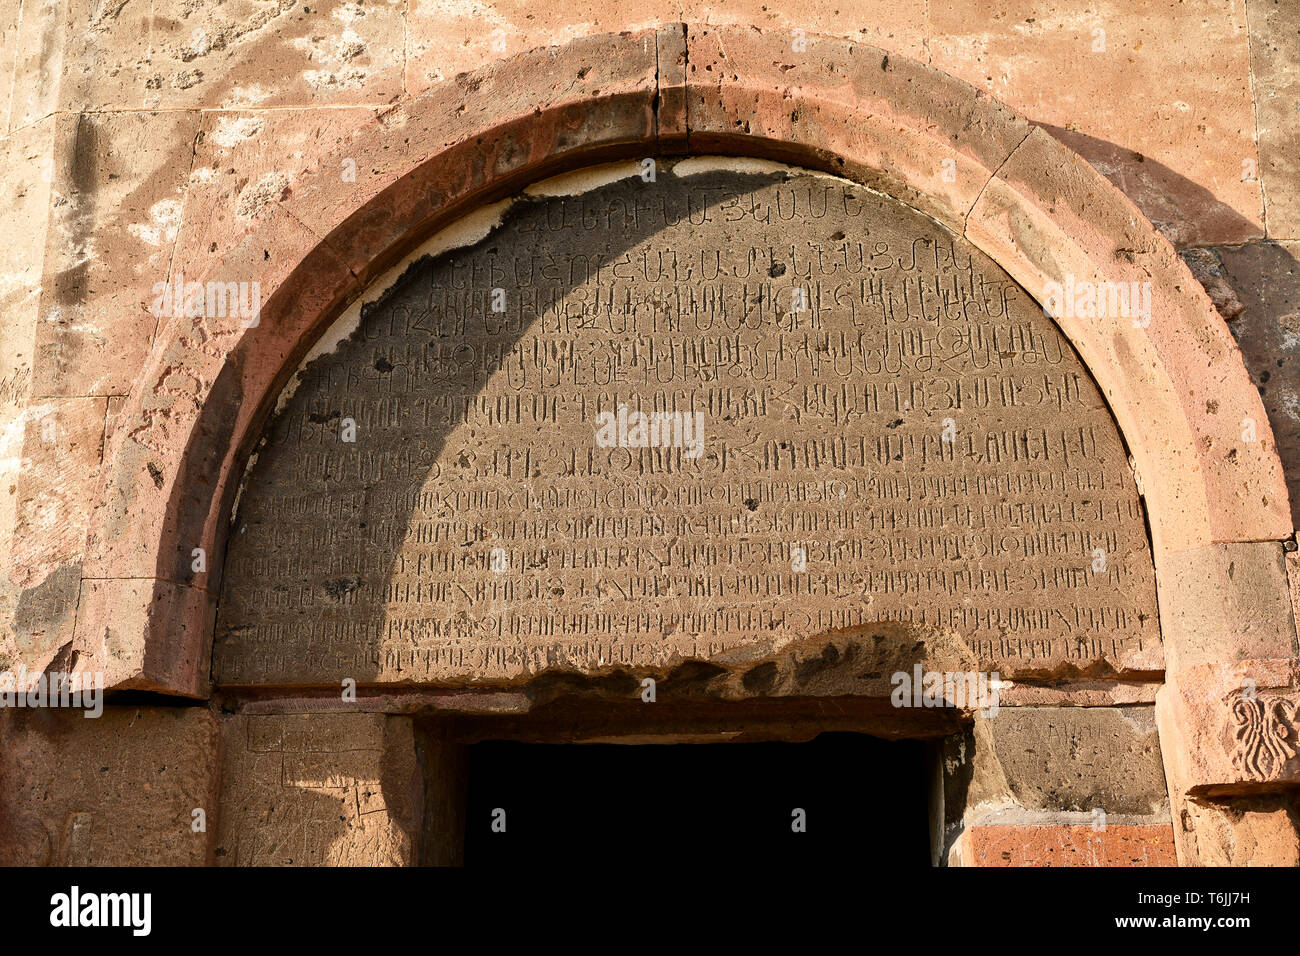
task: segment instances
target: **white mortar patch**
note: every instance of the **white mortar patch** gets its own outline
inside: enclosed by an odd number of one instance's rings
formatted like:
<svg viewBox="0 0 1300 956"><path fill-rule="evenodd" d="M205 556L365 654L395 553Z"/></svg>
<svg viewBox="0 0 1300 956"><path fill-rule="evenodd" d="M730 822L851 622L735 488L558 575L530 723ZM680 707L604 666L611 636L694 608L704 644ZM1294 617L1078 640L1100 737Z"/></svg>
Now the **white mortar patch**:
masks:
<svg viewBox="0 0 1300 956"><path fill-rule="evenodd" d="M320 357L332 353L359 328L363 307L380 299L395 285L412 263L424 257L436 257L454 249L471 246L485 238L500 225L516 199L510 198L474 211L434 235L368 286L345 310L308 352L277 398L273 416L281 412L295 393L307 366ZM535 198L577 196L612 183L641 175L640 160L626 160L581 168L541 180L525 188L522 195ZM813 175L850 182L842 177L767 160L743 157L701 156L682 159L670 168L673 174L682 177L717 171L727 171L751 174L791 173ZM854 182L856 188L866 188Z"/></svg>
<svg viewBox="0 0 1300 956"><path fill-rule="evenodd" d="M40 421L55 412L55 405L49 403L27 407L14 416L0 428L0 474L17 474L22 466L22 450L28 424L34 421Z"/></svg>
<svg viewBox="0 0 1300 956"><path fill-rule="evenodd" d="M516 200L512 198L476 210L432 236L395 266L373 282L356 298L313 346L279 395L273 415L279 414L295 392L307 366L321 356L332 353L359 328L363 307L380 299L397 283L412 263L424 257L435 257L455 249L471 246L485 238L501 224L507 212Z"/></svg>
<svg viewBox="0 0 1300 956"><path fill-rule="evenodd" d="M612 183L639 175L641 167L639 161L629 160L585 168L557 175L530 185L523 190L526 195L534 197L555 197L576 196Z"/></svg>
<svg viewBox="0 0 1300 956"><path fill-rule="evenodd" d="M175 240L181 224L182 205L180 201L175 199L165 199L157 202L150 207L150 223L128 225L128 232L138 239L150 245L158 246Z"/></svg>
<svg viewBox="0 0 1300 956"><path fill-rule="evenodd" d="M216 145L225 148L229 148L255 136L262 131L265 125L264 119L257 117L242 117L238 118L224 118L220 120L211 138Z"/></svg>
<svg viewBox="0 0 1300 956"><path fill-rule="evenodd" d="M273 91L267 89L260 84L255 83L246 87L236 87L231 90L220 107L226 109L255 106L269 98L273 95Z"/></svg>
<svg viewBox="0 0 1300 956"><path fill-rule="evenodd" d="M724 171L748 174L794 173L804 171L799 168L769 160L747 157L701 156L687 158L680 161L673 167L673 173L680 177L718 171Z"/></svg>

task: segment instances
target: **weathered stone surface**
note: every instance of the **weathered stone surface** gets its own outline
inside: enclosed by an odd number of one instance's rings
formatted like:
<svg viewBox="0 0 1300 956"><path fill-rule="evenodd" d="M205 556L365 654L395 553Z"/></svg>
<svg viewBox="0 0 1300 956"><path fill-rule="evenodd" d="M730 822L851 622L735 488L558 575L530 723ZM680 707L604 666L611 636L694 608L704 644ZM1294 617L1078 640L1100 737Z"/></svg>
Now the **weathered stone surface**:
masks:
<svg viewBox="0 0 1300 956"><path fill-rule="evenodd" d="M51 179L42 160L53 149L54 121L46 120L0 141L0 161L11 177L7 203L0 204L0 233L11 238L0 245L0 455L0 654L12 655L15 644L15 617L32 607L32 599L24 594L31 582L24 569L14 567L14 534L21 511L18 485L22 478L25 445L34 411L30 410L33 358L38 321L41 262L51 204ZM24 631L32 631L30 624L24 624Z"/></svg>
<svg viewBox="0 0 1300 956"><path fill-rule="evenodd" d="M71 642L89 508L101 461L107 400L102 398L50 399L27 408L20 466L8 489L17 506L8 565L8 581L18 591L12 621L12 640L0 640L0 669L21 664L34 672L42 671L60 648Z"/></svg>
<svg viewBox="0 0 1300 956"><path fill-rule="evenodd" d="M264 232L236 234L222 259L204 262L204 271L187 273L186 282L246 283L261 282L262 307L255 323L234 312L196 316L174 315L163 324L163 346L154 350L143 376L157 379L157 388L136 390L123 412L109 457L137 486L127 490L110 480L97 491L98 509L88 535L87 578L146 578L158 575L196 587L207 587L215 563L199 572L192 561L195 547L218 554L230 516L218 506L229 462L216 449L190 446L187 429L201 419L207 427L250 421L258 415L256 403L249 401L245 378L270 377L291 351L283 328L331 313L351 276L347 269L316 236L278 204L270 204L257 216ZM142 529L163 530L171 545L165 550L140 539ZM247 362L230 360L235 344L243 341L254 358ZM309 254L320 271L299 268Z"/></svg>
<svg viewBox="0 0 1300 956"><path fill-rule="evenodd" d="M421 231L473 206L473 196L554 167L559 157L627 155L654 142L658 37L596 37L506 62L459 80L358 132L354 146L323 161L320 175L283 199L290 216L270 215L219 264L219 274L232 274L261 254L268 262L265 329L232 335L189 321L164 330L157 354L125 412L127 440L114 452L89 537L88 573L103 577L187 576L192 542L220 540L243 449L251 447L256 411L274 392L281 357L306 350L323 315L356 290L296 223L320 219L338 223L327 239L364 283ZM1223 449L1224 436L1201 419L1198 402L1203 387L1265 417L1231 375L1236 352L1212 307L1181 265L1171 271L1164 262L1174 254L1104 179L1065 148L1044 156L1032 133L1020 149L1022 163L1006 185L1037 228L1068 243L1083 234L1089 255L1131 253L1142 275L1169 275L1157 304L1170 327L1159 348L1136 362L1101 363L1083 335L1085 359L1107 370L1101 381L1142 470L1152 473L1146 488L1157 547L1188 547L1214 540L1283 537L1281 471L1266 434L1255 449ZM785 37L772 35L766 52L753 61L761 90L784 90L806 110L816 103L848 131L858 98L832 102L780 84ZM1022 268L1030 233L996 237L985 219L980 243L1036 289L1042 273ZM972 125L1001 128L997 105L976 97L938 133L958 137ZM340 191L334 170L348 153L365 156L373 174ZM834 159L807 143L793 145L801 160L821 165ZM506 120L483 111L495 88L506 94ZM187 471L186 456L204 465L180 485L169 477ZM619 63L612 94L601 68ZM1047 179L1025 175L1026 166L1041 170L1050 167ZM1055 192L1055 174L1064 174L1065 193ZM922 78L946 89L945 81L923 71ZM1178 428L1180 415L1192 417L1192 428ZM431 158L414 166L410 154ZM990 182L985 194L1002 191Z"/></svg>
<svg viewBox="0 0 1300 956"><path fill-rule="evenodd" d="M37 325L42 259L52 202L52 161L46 159L55 148L55 122L48 120L0 140L0 158L8 172L8 201L0 207L0 228L10 240L0 245L0 305L5 319L0 325L0 415L6 438L10 426L25 404L32 375L33 344ZM8 465L14 452L7 444L0 452Z"/></svg>
<svg viewBox="0 0 1300 956"><path fill-rule="evenodd" d="M1297 623L1298 632L1300 630L1300 551L1292 550L1285 550L1285 559L1293 616Z"/></svg>
<svg viewBox="0 0 1300 956"><path fill-rule="evenodd" d="M1293 654L1283 658L1224 662L1184 668L1172 673L1156 698L1162 738L1170 744L1164 761L1171 785L1197 796L1213 797L1271 791L1300 781L1300 667Z"/></svg>
<svg viewBox="0 0 1300 956"><path fill-rule="evenodd" d="M1220 541L1280 540L1292 532L1284 478L1261 402L1249 384L1239 351L1208 297L1171 246L1141 221L1140 213L1095 171L1038 128L1025 139L983 191L966 227L966 237L1043 301L1065 289L1133 290L1151 299L1141 310L1108 304L1103 315L1076 296L1054 310L1057 320L1098 380L1133 453L1149 507L1153 548L1157 556Z"/></svg>
<svg viewBox="0 0 1300 956"><path fill-rule="evenodd" d="M803 51L789 49L784 35L693 25L688 29L687 112L693 151L769 155L784 160L799 154L798 143L815 144L817 163L897 197L961 233L966 215L993 174L1029 132L1026 121L969 85L878 48L825 38L810 39Z"/></svg>
<svg viewBox="0 0 1300 956"><path fill-rule="evenodd" d="M1257 242L1218 250L1228 279L1246 308L1231 326L1246 366L1266 410L1286 474L1294 527L1300 527L1300 356L1296 355L1300 344L1300 242Z"/></svg>
<svg viewBox="0 0 1300 956"><path fill-rule="evenodd" d="M687 90L688 64L687 29L685 23L670 23L659 29L656 39L656 83L658 91L658 101L656 111L656 132L660 151L665 154L689 152L689 112Z"/></svg>
<svg viewBox="0 0 1300 956"><path fill-rule="evenodd" d="M951 866L1031 865L1156 865L1173 862L1173 836L1154 707L1142 705L1122 707L1000 707L995 714L977 717L972 727L944 739L941 753L943 854Z"/></svg>
<svg viewBox="0 0 1300 956"><path fill-rule="evenodd" d="M597 6L583 8L579 22L575 22L574 9L563 5L543 6L504 3L451 9L436 0L412 0L406 20L408 28L407 90L416 93L490 60L503 58L528 49L568 42L577 35L641 30L651 24L683 20L745 30L760 29L779 38L791 50L798 34L814 45L819 35L877 45L917 60L925 59L927 42L925 0L859 0L850 8L820 0L779 7L764 0L729 0L724 5L700 0L605 0Z"/></svg>
<svg viewBox="0 0 1300 956"><path fill-rule="evenodd" d="M1001 708L995 717L977 718L966 759L972 763L970 783L965 798L968 813L977 817L988 808L1012 806L1024 809L1139 815L1169 812L1154 711L1150 705L1120 708L1078 707L1052 708Z"/></svg>
<svg viewBox="0 0 1300 956"><path fill-rule="evenodd" d="M56 119L59 163L52 169L56 199L48 240L33 388L35 396L126 395L138 380L160 321L151 308L156 298L154 284L167 279L190 173L199 116L187 112L160 113L62 114Z"/></svg>
<svg viewBox="0 0 1300 956"><path fill-rule="evenodd" d="M1259 177L1262 181L1268 234L1273 239L1300 239L1300 19L1293 0L1245 0L1250 30L1252 79L1254 91L1259 152Z"/></svg>
<svg viewBox="0 0 1300 956"><path fill-rule="evenodd" d="M202 694L219 566L195 572L192 548L219 555L233 491L265 406L332 310L434 228L523 181L574 163L684 149L690 126L685 68L694 62L697 132L723 140L755 131L773 139L735 147L765 154L780 137L793 137L794 159L886 184L881 169L960 229L969 197L1001 200L1016 190L1037 213L1007 206L1012 244L983 216L970 232L1035 293L1016 257L1078 269L1069 247L1124 258L1123 277L1151 277L1165 294L1150 349L1124 328L1072 337L1117 413L1152 505L1176 672L1182 715L1168 734L1185 861L1295 863L1295 813L1280 790L1293 785L1294 618L1280 610L1272 564L1247 559L1253 585L1231 580L1223 563L1197 564L1212 543L1285 538L1294 526L1268 462L1273 438L1246 381L1223 372L1237 360L1221 328L1186 312L1190 282L1151 241L1138 213L1074 172L1075 155L1028 142L1018 161L1046 175L987 183L1007 154L1000 133L1026 128L1015 114L993 130L989 102L914 62L935 62L1009 103L1084 155L1178 243L1233 242L1258 233L1261 183L1271 234L1293 240L1296 28L1287 5L1245 0L1161 2L1141 8L1016 3L988 10L911 2L773 8L745 0L714 7L610 4L594 9L380 3L272 4L0 3L0 148L7 172L0 276L0 572L0 647L0 667L51 656L108 671L121 686ZM1289 369L1295 250L1253 242L1184 256L1219 311L1233 322L1288 467L1299 429ZM715 658L724 671L713 680L745 694L744 654L778 694L877 693L883 676L853 673L852 663L894 661L893 650L848 660L876 634L858 632L786 647L780 635ZM191 278L262 278L268 291L267 328L243 332L203 321L162 323L159 350L144 363L155 324L137 314L154 275L172 265ZM79 515L43 538L38 505L77 503L99 467L87 442L56 461L33 445L34 414L57 395L81 434L120 420L110 472L82 581ZM1003 703L1106 704L1150 699L1160 661L1117 682L1101 666L1079 681L1016 684ZM1209 663L1246 656L1248 665L1284 675L1254 702ZM695 34L737 38L678 57L668 19L706 21ZM1056 790L1035 784L1029 749L1011 768L1021 801L1049 803ZM1255 156L1243 48L1250 24L1259 148ZM88 810L69 816L65 856L80 857ZM467 69L476 70L394 110L385 106ZM577 38L580 42L502 63L508 52ZM1107 30L1108 50L1091 52L1090 16ZM1260 459L1243 436L1246 418L1259 422ZM996 836L1021 827L1026 849L1041 829L1022 820ZM627 28L641 37L582 37L590 31ZM1095 847L1056 829L1053 846ZM79 592L82 615L73 645L66 644ZM341 176L347 158L356 160L357 181ZM861 70L851 58L870 48L872 60Z"/></svg>
<svg viewBox="0 0 1300 956"><path fill-rule="evenodd" d="M307 368L268 434L241 498L218 630L216 672L221 682L510 680L551 668L660 667L758 642L800 640L895 620L956 632L971 646L976 667L1025 672L1160 668L1150 557L1122 448L1094 388L1053 325L983 258L911 210L830 178L766 167L736 174L690 159L671 172L663 165L651 190L633 168L592 174L624 177L579 197L523 198L472 250L416 261L376 306L355 306L359 329ZM627 409L665 412L665 433L644 448L614 433ZM964 564L960 573L928 570L939 554Z"/></svg>
<svg viewBox="0 0 1300 956"><path fill-rule="evenodd" d="M1176 805L1175 832L1178 837L1178 863L1185 866L1261 866L1300 867L1300 806L1293 794L1276 794L1217 803L1178 799Z"/></svg>
<svg viewBox="0 0 1300 956"><path fill-rule="evenodd" d="M1221 257L1215 249L1198 247L1181 251L1180 255L1197 281L1201 283L1221 317L1227 322L1235 320L1245 309L1225 274Z"/></svg>
<svg viewBox="0 0 1300 956"><path fill-rule="evenodd" d="M203 589L152 578L87 580L82 583L72 650L76 652L76 670L87 674L104 673L107 686L158 691L197 697L207 695L211 632L215 615L215 598ZM164 626L172 637L168 642L148 643L145 636Z"/></svg>
<svg viewBox="0 0 1300 956"><path fill-rule="evenodd" d="M1031 866L1043 867L1078 866L1121 867L1126 866L1173 866L1176 862L1172 830L1169 825L1110 825L1103 829L1077 825L1037 825L975 826L965 832L950 854L949 865L970 867Z"/></svg>
<svg viewBox="0 0 1300 956"><path fill-rule="evenodd" d="M66 45L68 40L68 22L71 8L78 5L63 3L58 0L40 0L11 7L13 22L13 46L5 48L12 51L12 81L7 93L8 129L12 132L28 127L52 115L57 108Z"/></svg>
<svg viewBox="0 0 1300 956"><path fill-rule="evenodd" d="M200 7L178 0L128 0L108 5L76 0L65 59L66 78L60 99L66 108L77 110L229 109L319 105L386 104L402 95L403 6L393 0L359 4L348 0L319 0L308 5L285 0L260 3L247 1Z"/></svg>
<svg viewBox="0 0 1300 956"><path fill-rule="evenodd" d="M424 806L411 719L371 714L350 715L296 715L233 717L223 723L221 821L215 856L219 866L397 866L416 863L419 818Z"/></svg>
<svg viewBox="0 0 1300 956"><path fill-rule="evenodd" d="M26 667L30 673L40 672L62 651L69 648L73 640L77 604L82 585L82 569L80 563L72 561L25 587L9 586L12 596L12 616L7 618L4 638L0 645L0 670Z"/></svg>
<svg viewBox="0 0 1300 956"><path fill-rule="evenodd" d="M573 23L568 7L526 8L498 4L450 10L439 3L415 0L407 16L407 90L414 94L483 63L535 47L567 42L580 33L617 32L678 19L743 33L758 29L772 37L788 66L817 55L820 41L864 43L948 71L1053 130L1099 168L1178 242L1227 242L1261 234L1260 184L1242 180L1242 160L1256 156L1244 8L1239 2L1197 4L1194 12L1172 2L1146 7L1107 3L1079 17L1070 5L1015 2L995 9L972 0L956 4L928 4L914 0L872 0L848 6L817 2L787 7L745 0L722 4L609 1L584 13L582 24ZM1171 60L1181 63L1189 48L1213 57L1205 72L1166 68ZM1107 29L1108 52L1091 52L1096 27ZM1134 84L1146 92L1139 98L1129 94Z"/></svg>
<svg viewBox="0 0 1300 956"><path fill-rule="evenodd" d="M653 155L657 129L659 30L641 30L628 35L582 37L562 47L530 51L439 85L408 105L382 114L349 142L303 175L288 201L297 216L316 225L359 277L375 278L434 228L473 211L481 201L457 207L517 175L519 187L560 167L576 165L580 156L600 158ZM354 159L357 173L354 183L339 177L340 162ZM392 149L393 138L400 138L403 149Z"/></svg>
<svg viewBox="0 0 1300 956"><path fill-rule="evenodd" d="M932 64L986 90L1042 125L1116 184L1176 246L1239 242L1262 235L1262 211L1259 182L1243 180L1243 161L1256 157L1245 7L1239 0L1166 0L1137 6L1118 0L1105 0L1082 9L1072 4L1019 0L990 5L986 0L960 0L930 5ZM1196 69L1175 67L1194 54Z"/></svg>
<svg viewBox="0 0 1300 956"><path fill-rule="evenodd" d="M1172 673L1157 697L1157 716L1172 807L1178 858L1181 865L1268 865L1295 866L1300 859L1300 842L1294 788L1300 777L1300 664L1293 655L1283 659L1241 661L1188 667Z"/></svg>
<svg viewBox="0 0 1300 956"><path fill-rule="evenodd" d="M145 865L211 865L217 805L217 730L212 714L204 708L106 706L101 717L88 719L79 709L0 710L0 862L5 865L116 866ZM204 810L207 830L195 830L195 809Z"/></svg>
<svg viewBox="0 0 1300 956"><path fill-rule="evenodd" d="M1166 642L1169 670L1214 662L1291 656L1295 649L1296 634L1282 544L1276 541L1214 545L1164 556L1159 563L1160 580L1159 597L1162 634Z"/></svg>
<svg viewBox="0 0 1300 956"><path fill-rule="evenodd" d="M102 457L107 398L52 398L28 406L22 458L16 493L18 505L11 562L11 579L24 586L34 583L65 562L80 559L84 544L89 506Z"/></svg>
<svg viewBox="0 0 1300 956"><path fill-rule="evenodd" d="M175 239L174 269L194 278L210 273L209 263L220 258L260 225L262 218L299 185L301 174L349 137L359 127L374 120L373 110L359 108L322 110L243 110L206 113L194 149L184 217ZM319 173L333 177L340 189L355 189L357 179L368 172L353 162L342 162ZM231 275L228 281L256 281L258 276ZM318 218L303 222L309 228L320 228Z"/></svg>
<svg viewBox="0 0 1300 956"><path fill-rule="evenodd" d="M409 111L396 110L367 125L352 142L300 177L284 201L264 205L254 220L216 243L218 253L188 273L196 281L259 281L262 295L261 323L249 329L223 318L174 318L160 330L161 342L141 378L153 384L137 390L124 412L123 436L110 453L115 468L98 495L97 521L89 533L88 577L149 577L158 573L208 587L208 575L191 572L191 550L198 545L217 551L230 517L221 504L230 501L244 460L237 453L284 366L355 290L355 275L378 274L402 245L506 176L552 165L560 155L598 153L654 135L655 36L648 33L626 38L597 37L563 50L529 54L431 94ZM342 179L343 163L355 160L356 182ZM567 76L585 65L592 66L576 83ZM330 234L324 243L304 222Z"/></svg>

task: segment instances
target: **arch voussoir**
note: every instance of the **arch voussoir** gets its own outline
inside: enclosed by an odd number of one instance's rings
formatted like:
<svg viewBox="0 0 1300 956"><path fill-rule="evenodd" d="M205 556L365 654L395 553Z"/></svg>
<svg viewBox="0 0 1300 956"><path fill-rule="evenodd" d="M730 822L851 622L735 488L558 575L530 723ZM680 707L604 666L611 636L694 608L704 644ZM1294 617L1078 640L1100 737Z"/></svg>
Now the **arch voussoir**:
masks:
<svg viewBox="0 0 1300 956"><path fill-rule="evenodd" d="M896 197L960 233L970 210L997 169L1030 132L1031 124L1008 108L961 80L874 46L830 38L808 38L805 50L795 51L788 36L731 28L695 26L688 28L687 110L692 152L760 154L842 175Z"/></svg>

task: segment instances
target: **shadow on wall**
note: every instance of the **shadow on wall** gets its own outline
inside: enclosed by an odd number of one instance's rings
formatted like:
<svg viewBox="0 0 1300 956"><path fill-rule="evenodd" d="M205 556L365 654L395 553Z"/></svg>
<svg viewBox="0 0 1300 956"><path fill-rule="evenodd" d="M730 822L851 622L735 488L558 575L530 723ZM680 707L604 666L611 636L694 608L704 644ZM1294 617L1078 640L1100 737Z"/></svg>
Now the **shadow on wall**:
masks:
<svg viewBox="0 0 1300 956"><path fill-rule="evenodd" d="M1026 328L1051 324L989 259L899 204L902 225L863 197L830 202L836 188L792 190L756 196L788 173L689 173L690 190L648 189L637 175L607 184L575 201L518 201L497 231L450 255L419 259L362 314L355 332L306 368L283 413L271 420L250 472L229 546L212 664L218 685L509 682L548 668L669 667L681 658L717 658L727 646L757 649L766 635L838 633L881 620L906 620L915 602L903 587L874 588L859 566L871 558L865 548L806 588L835 599L834 617L767 569L792 559L779 549L803 532L820 547L817 522L838 520L832 504L802 523L777 520L783 499L752 476L769 474L794 487L792 501L834 502L833 478L858 470L867 493L901 498L908 467L955 467L957 440L939 438L943 390L962 369L979 373L967 428L1014 429L1036 404L1090 414L1098 429L1089 453L1120 477L1114 552L1141 563L1113 627L1143 628L1151 560L1119 438L1077 356L1053 329L1055 354ZM656 445L566 440L575 421L588 430L620 402L637 408L639 389L677 416L708 401L709 441L686 453L689 440ZM1018 402L1001 397L993 373L1022 361L1037 375L1049 364L1072 376L1050 397ZM862 300L809 291L815 261L828 275L837 255L862 288ZM886 291L872 272L895 270L916 277L891 323L875 320ZM1010 467L1034 457L993 444L977 457L983 468ZM868 431L859 450L824 433L843 422ZM943 336L900 331L903 314L942 325ZM705 247L685 235L720 206ZM977 327L1009 316L1015 336L1001 340ZM797 203L806 205L807 250L791 230ZM878 376L858 398L838 392L853 377ZM972 276L947 290L949 261ZM512 306L497 314L486 301L497 288ZM1030 612L1044 611L1054 594L1038 589ZM840 649L826 647L819 668L841 660ZM610 277L645 283L636 296ZM754 386L792 376L785 391ZM1009 561L1004 575L1028 574L1022 562ZM951 630L975 626L957 609ZM788 309L796 285L810 301ZM853 345L869 329L885 341ZM823 396L814 369L835 387ZM934 257L934 292L923 260ZM724 268L734 294L719 293ZM746 211L763 231L745 232ZM757 670L750 693L767 691ZM193 493L178 506L204 507ZM1005 652L988 641L988 661Z"/></svg>
<svg viewBox="0 0 1300 956"><path fill-rule="evenodd" d="M376 714L333 714L329 715L264 715L230 718L224 728L221 779L220 819L214 861L220 866L408 866L416 860L422 787L411 720Z"/></svg>
<svg viewBox="0 0 1300 956"><path fill-rule="evenodd" d="M1201 230L1211 226L1213 236L1239 236L1243 241L1263 236L1261 225L1246 218L1203 186L1188 179L1167 166L1126 147L1064 127L1039 123L1045 131L1082 156L1139 207L1162 234L1178 249L1202 243Z"/></svg>
<svg viewBox="0 0 1300 956"><path fill-rule="evenodd" d="M604 256L608 262L652 240L665 226L663 200L647 199L642 181L635 177L600 188L609 211L592 244L564 247L575 238L572 231L554 231L550 216L582 209L582 202L559 204L519 196L487 237L448 255L418 258L379 299L363 307L360 325L336 350L310 363L286 409L267 424L228 542L211 670L216 683L314 683L326 669L363 681L377 679L384 666L382 628L367 632L368 622L386 621L389 592L419 501L410 491L438 476L458 487L504 473L518 485L528 478L527 448L499 449L490 425L474 430L453 455L445 445L473 408L476 421L484 418L479 404L490 376L516 374L503 367L538 322L537 315L574 293L590 276L561 254L565 248L577 258ZM371 648L375 658L362 662L304 660L299 652L250 646L249 636L264 637L267 625L294 630L328 627L336 621L359 622L355 646ZM532 304L500 316L489 314L482 291L500 284L511 299L533 295ZM355 416L359 432L382 435L377 451L338 444L342 422ZM502 262L514 260L517 275L465 275L504 242ZM408 406L386 421L363 420L359 408L399 394ZM231 414L242 398L218 381L203 415ZM469 562L488 554L487 529L471 528L458 544ZM530 356L536 367L562 375L576 356L556 354ZM784 179L782 172L741 175L732 185L753 189ZM207 508L200 491L178 502L200 516ZM212 475L217 466L185 455L186 469ZM456 505L428 507L437 520L456 519ZM719 190L714 200L683 214L702 214L731 195ZM531 381L526 396L545 401L544 389ZM496 406L486 416L521 414ZM512 248L532 235L534 248ZM545 274L559 263L568 274ZM203 488L185 479L177 488ZM551 411L525 412L545 420ZM303 583L301 589L284 586L289 579Z"/></svg>
<svg viewBox="0 0 1300 956"><path fill-rule="evenodd" d="M1242 351L1244 363L1260 395L1269 418L1285 473L1292 510L1293 527L1300 527L1300 242L1261 241L1213 250L1221 262L1228 281L1245 309L1228 324Z"/></svg>

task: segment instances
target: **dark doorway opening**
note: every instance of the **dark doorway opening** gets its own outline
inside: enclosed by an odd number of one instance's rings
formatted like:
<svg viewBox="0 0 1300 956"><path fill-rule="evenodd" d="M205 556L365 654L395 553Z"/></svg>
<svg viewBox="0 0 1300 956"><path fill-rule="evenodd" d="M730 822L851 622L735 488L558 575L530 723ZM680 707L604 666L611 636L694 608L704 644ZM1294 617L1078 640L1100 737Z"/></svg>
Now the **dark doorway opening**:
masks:
<svg viewBox="0 0 1300 956"><path fill-rule="evenodd" d="M495 740L469 746L464 863L470 867L539 866L560 860L571 866L585 863L728 862L739 860L799 863L888 861L893 866L928 867L931 861L927 744L918 740L887 741L856 733L824 733L807 742L611 745L537 744ZM802 810L804 830L794 827Z"/></svg>

